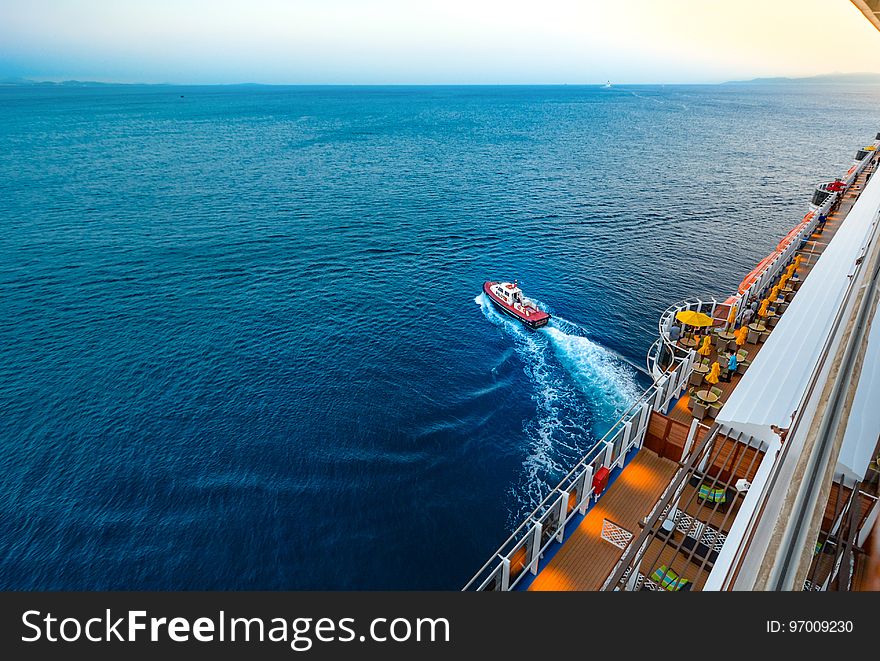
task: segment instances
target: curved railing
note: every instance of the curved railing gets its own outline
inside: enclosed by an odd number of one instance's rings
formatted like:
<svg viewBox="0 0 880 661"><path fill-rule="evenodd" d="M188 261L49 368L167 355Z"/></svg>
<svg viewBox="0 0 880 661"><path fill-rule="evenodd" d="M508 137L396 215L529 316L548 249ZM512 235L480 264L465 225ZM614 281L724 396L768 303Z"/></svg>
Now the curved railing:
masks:
<svg viewBox="0 0 880 661"><path fill-rule="evenodd" d="M692 310L713 316L719 303L714 297L703 299L696 297L692 297L679 302L668 307L660 316L658 323L658 340L654 342L648 350L647 359L647 369L655 381L663 376L675 363L679 363L687 358L689 351L670 339L669 332L678 312L684 310Z"/></svg>

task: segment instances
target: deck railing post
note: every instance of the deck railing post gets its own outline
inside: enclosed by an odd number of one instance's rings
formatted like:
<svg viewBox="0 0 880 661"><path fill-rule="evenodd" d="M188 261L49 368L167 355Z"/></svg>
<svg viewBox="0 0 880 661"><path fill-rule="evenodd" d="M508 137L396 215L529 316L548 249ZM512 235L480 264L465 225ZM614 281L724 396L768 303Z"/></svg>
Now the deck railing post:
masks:
<svg viewBox="0 0 880 661"><path fill-rule="evenodd" d="M539 520L535 525L533 529L532 558L530 565L530 571L533 575L537 574L541 551L541 539L543 526Z"/></svg>
<svg viewBox="0 0 880 661"><path fill-rule="evenodd" d="M593 470L592 465L588 465L584 472L584 490L579 509L580 514L584 515L587 510L593 494L592 484Z"/></svg>
<svg viewBox="0 0 880 661"><path fill-rule="evenodd" d="M566 527L565 523L567 516L567 506L570 495L569 491L562 491L559 506L559 527L556 536L557 541L561 543L563 541Z"/></svg>
<svg viewBox="0 0 880 661"><path fill-rule="evenodd" d="M625 423L624 428L624 445L625 449L623 454L626 455L632 447L633 443L633 427L632 420L630 420Z"/></svg>
<svg viewBox="0 0 880 661"><path fill-rule="evenodd" d="M605 443L605 451L603 459L603 466L607 467L611 469L612 458L613 452L613 444L607 441Z"/></svg>
<svg viewBox="0 0 880 661"><path fill-rule="evenodd" d="M642 448L649 424L651 413L651 409L649 404L646 402L642 404L641 410L642 408L638 446Z"/></svg>
<svg viewBox="0 0 880 661"><path fill-rule="evenodd" d="M510 587L510 560L506 557L501 556L502 572L501 591L509 591Z"/></svg>
<svg viewBox="0 0 880 661"><path fill-rule="evenodd" d="M659 411L661 410L665 383L668 379L668 375L664 375L656 384L657 389L655 395L653 399L653 406L654 410Z"/></svg>

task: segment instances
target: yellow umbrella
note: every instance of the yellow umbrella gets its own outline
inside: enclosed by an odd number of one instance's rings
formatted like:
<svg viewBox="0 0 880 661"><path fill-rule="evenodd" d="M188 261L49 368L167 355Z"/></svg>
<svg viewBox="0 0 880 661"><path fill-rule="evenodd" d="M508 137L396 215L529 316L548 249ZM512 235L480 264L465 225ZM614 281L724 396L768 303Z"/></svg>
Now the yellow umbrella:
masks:
<svg viewBox="0 0 880 661"><path fill-rule="evenodd" d="M802 256L799 254L795 256L794 261L795 270L797 270L802 262Z"/></svg>
<svg viewBox="0 0 880 661"><path fill-rule="evenodd" d="M768 299L763 299L761 303L758 311L758 315L762 317L767 316L769 301Z"/></svg>
<svg viewBox="0 0 880 661"><path fill-rule="evenodd" d="M712 351L711 340L711 336L707 335L703 339L703 343L698 352L701 355L706 358L710 355Z"/></svg>
<svg viewBox="0 0 880 661"><path fill-rule="evenodd" d="M713 325L713 319L707 315L693 310L681 310L676 315L676 319L683 324L695 327L707 327Z"/></svg>
<svg viewBox="0 0 880 661"><path fill-rule="evenodd" d="M747 326L743 326L736 332L736 344L741 347L746 343L748 332Z"/></svg>
<svg viewBox="0 0 880 661"><path fill-rule="evenodd" d="M774 286L771 290L770 297L769 295L769 300L775 301L779 296L779 292L780 286L784 286L781 280L780 285Z"/></svg>
<svg viewBox="0 0 880 661"><path fill-rule="evenodd" d="M706 375L705 379L709 384L715 385L719 382L720 372L720 366L718 362L714 362L708 375Z"/></svg>
<svg viewBox="0 0 880 661"><path fill-rule="evenodd" d="M785 274L787 278L790 278L793 274L797 267L795 263L791 263L786 269Z"/></svg>
<svg viewBox="0 0 880 661"><path fill-rule="evenodd" d="M728 327L732 327L735 322L736 316L738 309L738 305L732 305L728 314L727 321Z"/></svg>

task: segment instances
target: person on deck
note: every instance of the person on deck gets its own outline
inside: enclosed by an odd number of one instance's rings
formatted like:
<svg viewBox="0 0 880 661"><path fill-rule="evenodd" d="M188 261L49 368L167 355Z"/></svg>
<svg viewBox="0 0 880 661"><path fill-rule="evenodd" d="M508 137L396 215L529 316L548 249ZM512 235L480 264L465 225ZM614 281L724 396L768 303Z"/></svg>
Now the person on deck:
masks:
<svg viewBox="0 0 880 661"><path fill-rule="evenodd" d="M738 365L736 353L731 353L728 360L727 371L723 378L724 382L731 382L731 376L736 372Z"/></svg>
<svg viewBox="0 0 880 661"><path fill-rule="evenodd" d="M824 229L825 225L827 221L827 214L820 214L818 220L817 229L817 233L822 233Z"/></svg>
<svg viewBox="0 0 880 661"><path fill-rule="evenodd" d="M742 320L743 325L747 326L751 323L755 315L755 311L751 308L747 308L743 313Z"/></svg>
<svg viewBox="0 0 880 661"><path fill-rule="evenodd" d="M676 325L671 325L669 332L669 337L671 342L676 342L680 337L681 333L681 329Z"/></svg>

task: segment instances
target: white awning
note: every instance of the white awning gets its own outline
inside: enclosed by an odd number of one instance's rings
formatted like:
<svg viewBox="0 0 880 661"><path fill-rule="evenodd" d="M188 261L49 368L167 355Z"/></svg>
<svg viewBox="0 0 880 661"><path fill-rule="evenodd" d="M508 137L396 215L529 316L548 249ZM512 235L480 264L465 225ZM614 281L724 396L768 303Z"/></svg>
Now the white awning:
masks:
<svg viewBox="0 0 880 661"><path fill-rule="evenodd" d="M811 374L818 363L822 348L829 336L858 257L862 255L880 208L880 175L873 177L818 260L766 342L717 416L717 422L747 430L753 435L768 438L769 426L774 424L784 428L790 425L792 415L804 394ZM865 393L876 402L880 401L875 390ZM864 370L862 378L868 378L870 370Z"/></svg>
<svg viewBox="0 0 880 661"><path fill-rule="evenodd" d="M843 473L854 480L863 480L871 461L880 436L880 369L880 313L875 313L871 326L862 369L838 460L837 473Z"/></svg>

